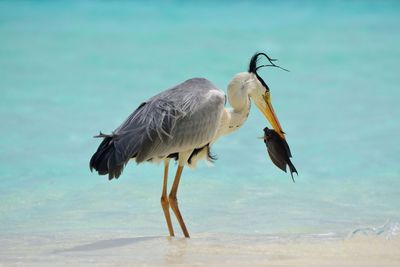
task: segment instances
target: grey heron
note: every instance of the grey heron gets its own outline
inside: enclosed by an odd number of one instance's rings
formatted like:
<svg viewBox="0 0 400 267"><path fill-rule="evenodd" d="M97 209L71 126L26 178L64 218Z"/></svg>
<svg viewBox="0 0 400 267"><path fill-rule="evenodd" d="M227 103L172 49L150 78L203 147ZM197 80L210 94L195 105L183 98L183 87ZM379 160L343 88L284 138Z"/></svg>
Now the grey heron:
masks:
<svg viewBox="0 0 400 267"><path fill-rule="evenodd" d="M174 236L169 207L173 211L179 223L185 237L189 237L189 233L186 227L177 203L177 191L184 166L194 166L199 159L211 160L210 147L220 136L229 134L241 127L249 115L251 99L255 103L275 130L284 139L284 133L271 103L269 88L257 72L260 67L271 66L281 68L273 63L274 60L264 53L255 53L250 60L248 71L236 74L230 82L227 89L227 98L231 107L225 107L225 94L208 80L203 78L193 78L186 81L156 95L144 102L115 130L110 134L101 134L95 137L104 138L90 161L90 169L97 171L99 175L108 175L109 180L120 177L124 167L131 159L138 163L147 162L164 162L164 174L161 198L161 204L167 224L170 236ZM167 186L169 163L172 158L179 163L169 195L167 195ZM268 60L269 64L258 66L257 61L263 56Z"/></svg>

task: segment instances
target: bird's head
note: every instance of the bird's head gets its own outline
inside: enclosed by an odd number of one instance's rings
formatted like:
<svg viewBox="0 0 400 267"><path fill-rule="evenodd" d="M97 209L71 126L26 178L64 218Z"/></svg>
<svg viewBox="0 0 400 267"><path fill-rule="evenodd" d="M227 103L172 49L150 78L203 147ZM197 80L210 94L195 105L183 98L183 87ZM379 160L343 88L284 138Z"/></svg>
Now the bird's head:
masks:
<svg viewBox="0 0 400 267"><path fill-rule="evenodd" d="M270 90L268 86L265 82L259 75L257 72L258 69L269 66L274 67L280 68L286 71L289 71L274 64L275 59L272 59L264 53L255 53L250 60L248 72L251 77L248 83L248 93L256 105L266 118L269 122L275 131L284 139L285 139L284 133L274 110L271 101ZM262 65L257 66L258 59L263 56L268 60L270 64Z"/></svg>

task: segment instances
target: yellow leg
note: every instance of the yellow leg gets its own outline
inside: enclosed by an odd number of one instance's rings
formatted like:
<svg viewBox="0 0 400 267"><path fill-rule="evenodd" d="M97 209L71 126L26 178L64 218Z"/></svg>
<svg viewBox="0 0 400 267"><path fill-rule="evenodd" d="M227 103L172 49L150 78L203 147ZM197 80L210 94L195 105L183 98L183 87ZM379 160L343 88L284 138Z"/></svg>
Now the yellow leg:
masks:
<svg viewBox="0 0 400 267"><path fill-rule="evenodd" d="M184 222L181 214L179 210L177 201L177 197L176 197L179 184L181 175L182 174L183 166L178 165L177 171L175 177L169 196L169 201L171 208L173 211L179 223L185 237L189 239L189 234Z"/></svg>
<svg viewBox="0 0 400 267"><path fill-rule="evenodd" d="M169 164L169 160L165 160L164 163L164 176L162 194L161 199L161 203L167 224L170 236L174 236L174 232L171 220L169 209L169 201L167 195L167 186L168 174Z"/></svg>

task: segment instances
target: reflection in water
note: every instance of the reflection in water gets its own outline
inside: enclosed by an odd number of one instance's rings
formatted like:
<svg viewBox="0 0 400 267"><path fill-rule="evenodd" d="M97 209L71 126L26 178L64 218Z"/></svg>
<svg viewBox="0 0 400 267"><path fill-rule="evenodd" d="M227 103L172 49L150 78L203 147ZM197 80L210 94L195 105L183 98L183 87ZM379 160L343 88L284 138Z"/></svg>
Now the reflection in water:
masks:
<svg viewBox="0 0 400 267"><path fill-rule="evenodd" d="M166 237L162 237L154 236L152 237L143 237L125 238L121 238L104 240L96 241L96 242L83 245L76 246L68 249L62 250L57 250L52 253L74 252L94 251L96 250L109 249L121 247L135 244L146 241L159 239L163 239Z"/></svg>

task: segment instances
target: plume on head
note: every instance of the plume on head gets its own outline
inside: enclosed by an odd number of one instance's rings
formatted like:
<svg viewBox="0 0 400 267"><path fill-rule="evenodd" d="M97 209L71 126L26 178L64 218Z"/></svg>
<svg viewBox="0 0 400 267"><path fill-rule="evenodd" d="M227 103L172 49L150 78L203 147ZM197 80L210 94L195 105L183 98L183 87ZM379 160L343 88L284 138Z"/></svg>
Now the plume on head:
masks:
<svg viewBox="0 0 400 267"><path fill-rule="evenodd" d="M277 61L277 59L270 58L267 54L260 52L256 52L251 58L249 65L248 72L251 73L255 74L257 78L266 89L269 90L268 86L266 84L262 78L258 75L257 70L263 67L267 67L268 66L272 67L276 67L286 71L290 71L275 64L274 65L274 61ZM268 60L270 64L266 64L258 66L257 65L258 59L261 57L259 56L264 56Z"/></svg>

